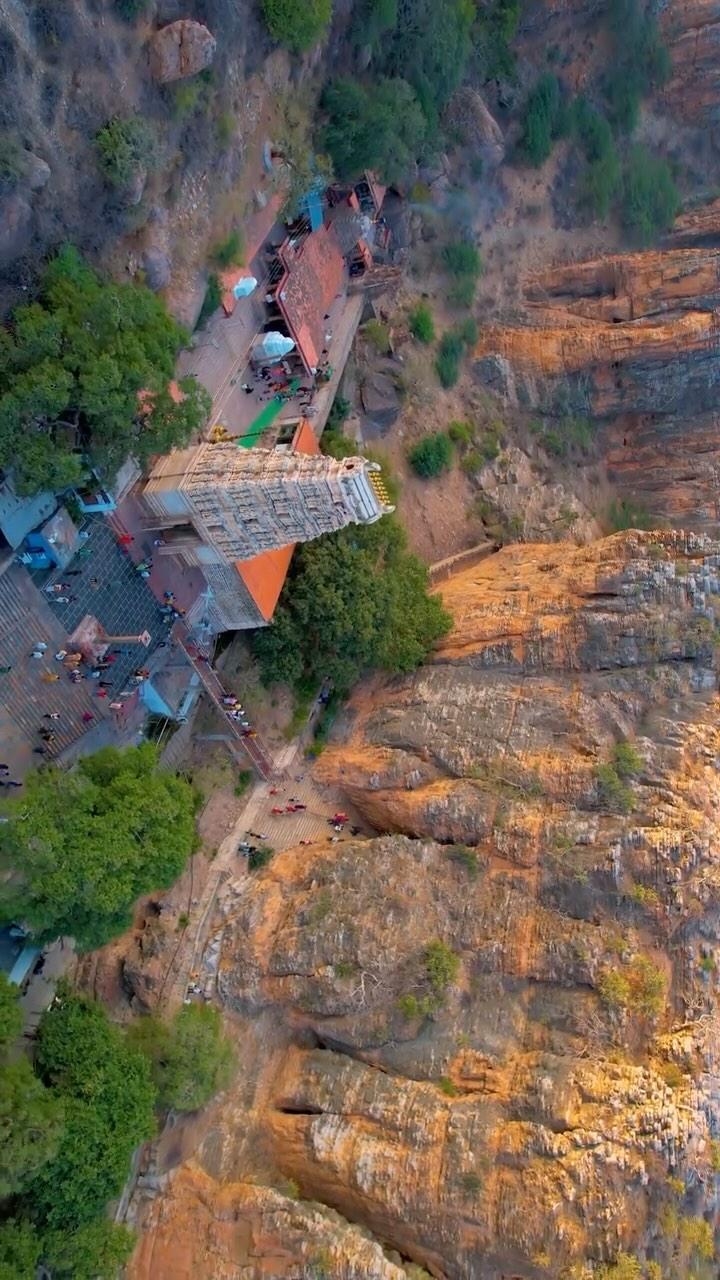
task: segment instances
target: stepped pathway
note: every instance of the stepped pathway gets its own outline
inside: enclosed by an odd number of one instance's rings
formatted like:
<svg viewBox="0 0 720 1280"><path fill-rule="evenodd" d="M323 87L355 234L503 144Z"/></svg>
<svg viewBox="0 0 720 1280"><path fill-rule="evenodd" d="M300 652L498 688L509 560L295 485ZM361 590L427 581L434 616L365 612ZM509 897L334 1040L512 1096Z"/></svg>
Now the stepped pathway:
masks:
<svg viewBox="0 0 720 1280"><path fill-rule="evenodd" d="M36 589L27 571L15 563L0 575L0 665L11 665L11 671L0 676L0 757L10 768L10 776L19 780L28 768L39 763L41 758L32 749L42 743L37 731L41 725L51 726L57 738L48 749L48 757L53 759L87 732L88 724L81 719L84 712L92 713L96 722L108 716L108 710L92 696L85 683L73 684L60 663L54 662L54 654L68 645L68 634L57 614ZM48 647L43 661L30 657L33 644L43 641ZM46 683L41 676L49 672L60 675L58 682ZM42 717L48 712L59 712L60 719L51 723Z"/></svg>
<svg viewBox="0 0 720 1280"><path fill-rule="evenodd" d="M244 737L240 724L229 717L222 700L226 692L219 676L195 642L191 640L186 626L182 623L177 623L173 633L174 637L179 641L191 664L198 675L204 688L221 714L227 733L232 736L243 749L261 777L267 781L275 771L273 757L259 736L252 738Z"/></svg>

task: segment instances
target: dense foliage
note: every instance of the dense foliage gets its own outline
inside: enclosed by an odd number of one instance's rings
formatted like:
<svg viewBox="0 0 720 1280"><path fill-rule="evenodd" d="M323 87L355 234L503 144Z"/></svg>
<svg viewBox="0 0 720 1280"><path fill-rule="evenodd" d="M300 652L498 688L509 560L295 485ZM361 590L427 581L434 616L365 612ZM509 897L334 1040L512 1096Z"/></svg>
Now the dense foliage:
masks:
<svg viewBox="0 0 720 1280"><path fill-rule="evenodd" d="M59 489L80 480L88 462L108 472L132 453L144 462L150 455L187 442L209 412L208 394L191 378L180 383L185 399L177 406L166 390L173 376L176 353L186 335L168 314L162 302L143 286L103 283L73 248L64 248L45 270L38 300L17 307L6 328L0 329L0 466L13 469L18 489L29 494L45 487ZM143 389L150 393L141 411L138 396Z"/></svg>
<svg viewBox="0 0 720 1280"><path fill-rule="evenodd" d="M573 133L581 146L588 164L582 179L581 200L597 218L606 218L621 181L621 169L610 124L605 117L581 94L573 103L571 113Z"/></svg>
<svg viewBox="0 0 720 1280"><path fill-rule="evenodd" d="M385 75L404 78L409 81L416 93L431 128L436 128L442 111L462 81L471 48L471 30L475 15L475 6L472 0L399 0L396 25L386 33L378 52L377 69Z"/></svg>
<svg viewBox="0 0 720 1280"><path fill-rule="evenodd" d="M385 0L364 0L355 10L350 41L362 50L362 64L367 76L362 82L347 77L327 83L321 102L327 119L320 135L320 150L327 152L340 179L356 179L367 167L376 170L384 181L399 182L412 170L413 163L422 155L439 147L441 114L462 82L472 45L471 33L476 10L472 0ZM495 0L496 8L514 0Z"/></svg>
<svg viewBox="0 0 720 1280"><path fill-rule="evenodd" d="M22 1015L17 1001L18 991L17 987L10 983L5 973L0 972L0 1053L18 1037L22 1027Z"/></svg>
<svg viewBox="0 0 720 1280"><path fill-rule="evenodd" d="M331 158L337 176L343 179L356 179L366 168L374 169L383 181L399 181L411 168L421 151L427 130L426 121L417 96L406 80L384 78L368 85L358 80L345 77L330 81L324 88L321 104L327 119L322 136L322 146Z"/></svg>
<svg viewBox="0 0 720 1280"><path fill-rule="evenodd" d="M639 144L631 149L624 178L623 199L623 214L625 225L642 244L648 243L656 236L670 227L680 207L679 195L668 163Z"/></svg>
<svg viewBox="0 0 720 1280"><path fill-rule="evenodd" d="M132 1234L105 1219L106 1201L118 1192L127 1175L132 1149L152 1133L154 1094L145 1058L129 1049L121 1032L110 1026L102 1007L60 989L58 1001L41 1019L35 1072L24 1055L0 1065L0 1280L34 1280L40 1260L58 1280L113 1280L132 1247Z"/></svg>
<svg viewBox="0 0 720 1280"><path fill-rule="evenodd" d="M462 359L465 354L477 341L477 326L473 317L469 317L466 321L453 327L444 334L439 345L435 361L435 367L441 385L447 389L455 385L459 378Z"/></svg>
<svg viewBox="0 0 720 1280"><path fill-rule="evenodd" d="M610 0L607 13L614 44L612 63L606 82L606 91L610 112L614 123L625 132L632 132L637 122L641 99L654 87L660 85L666 80L670 70L669 54L661 39L651 7L645 0Z"/></svg>
<svg viewBox="0 0 720 1280"><path fill-rule="evenodd" d="M515 61L510 45L516 33L521 13L521 0L488 0L478 8L473 34L474 50L482 79L510 78L514 73Z"/></svg>
<svg viewBox="0 0 720 1280"><path fill-rule="evenodd" d="M310 48L321 39L329 25L332 13L332 0L304 0L299 4L294 0L262 0L263 14L270 34L279 42L285 45L292 51L298 53Z"/></svg>
<svg viewBox="0 0 720 1280"><path fill-rule="evenodd" d="M37 1171L56 1151L62 1127L62 1111L57 1101L34 1074L27 1059L23 1056L0 1067L0 1200L23 1188Z"/></svg>
<svg viewBox="0 0 720 1280"><path fill-rule="evenodd" d="M453 456L452 442L448 434L444 432L438 432L427 435L418 443L409 450L408 455L409 462L416 474L424 478L430 478L435 477L450 466Z"/></svg>
<svg viewBox="0 0 720 1280"><path fill-rule="evenodd" d="M562 133L566 125L566 115L564 111L560 84L556 76L548 72L542 75L529 95L524 109L522 138L520 144L520 150L528 162L534 166L541 166L551 153L553 141Z"/></svg>
<svg viewBox="0 0 720 1280"><path fill-rule="evenodd" d="M87 1225L101 1215L108 1200L119 1192L127 1175L133 1149L153 1133L155 1094L146 1057L128 1045L121 1031L110 1024L101 1006L84 998L65 993L42 1019L38 1036L37 1069L43 1081L64 1101L66 1127L57 1154L39 1171L27 1191L27 1201L43 1228L60 1233Z"/></svg>
<svg viewBox="0 0 720 1280"><path fill-rule="evenodd" d="M396 521L387 516L371 526L352 527L303 545L298 551L272 627L257 632L253 641L265 684L281 680L297 685L307 681L316 687L325 678L332 680L339 691L347 691L363 672L373 667L392 672L407 672L420 665L435 642L449 629L450 621L437 597L427 594L427 568L406 549L405 533Z"/></svg>
<svg viewBox="0 0 720 1280"><path fill-rule="evenodd" d="M141 894L170 885L177 878L194 847L196 794L184 779L158 769L155 747L148 744L125 750L109 748L82 759L72 773L47 768L27 776L22 799L9 802L5 810L11 821L5 828L4 859L13 872L0 889L0 919L21 919L39 936L71 935L82 950L102 945L129 925L133 904Z"/></svg>
<svg viewBox="0 0 720 1280"><path fill-rule="evenodd" d="M426 303L420 302L410 311L408 319L410 331L416 340L426 345L432 343L435 338L435 326L431 309Z"/></svg>
<svg viewBox="0 0 720 1280"><path fill-rule="evenodd" d="M170 1025L151 1017L144 1018L132 1026L130 1040L149 1057L159 1105L182 1111L196 1111L229 1082L233 1064L232 1046L223 1032L221 1017L217 1010L205 1005L191 1004L181 1008Z"/></svg>
<svg viewBox="0 0 720 1280"><path fill-rule="evenodd" d="M157 164L158 154L155 136L148 122L140 116L112 119L96 134L95 141L100 166L105 177L110 184L120 188L128 186L140 170L150 170Z"/></svg>

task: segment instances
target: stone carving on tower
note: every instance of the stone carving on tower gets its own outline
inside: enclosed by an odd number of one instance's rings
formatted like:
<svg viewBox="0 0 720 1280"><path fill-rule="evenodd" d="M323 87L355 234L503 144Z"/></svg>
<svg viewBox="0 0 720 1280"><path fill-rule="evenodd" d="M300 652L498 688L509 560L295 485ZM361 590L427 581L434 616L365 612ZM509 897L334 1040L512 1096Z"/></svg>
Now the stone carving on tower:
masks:
<svg viewBox="0 0 720 1280"><path fill-rule="evenodd" d="M207 444L176 451L160 459L153 469L143 492L144 501L160 527L174 532L173 541L188 545L197 539L227 564L248 559L262 552L312 539L354 523L369 524L395 509L389 503L380 476L380 466L360 457L336 458L253 448L244 449L230 443Z"/></svg>

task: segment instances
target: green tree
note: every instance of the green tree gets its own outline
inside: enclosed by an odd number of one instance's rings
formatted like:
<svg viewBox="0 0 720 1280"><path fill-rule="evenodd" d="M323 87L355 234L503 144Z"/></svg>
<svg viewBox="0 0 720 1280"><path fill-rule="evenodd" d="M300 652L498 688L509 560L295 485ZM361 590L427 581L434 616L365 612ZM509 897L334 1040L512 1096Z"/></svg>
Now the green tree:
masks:
<svg viewBox="0 0 720 1280"><path fill-rule="evenodd" d="M602 763L595 767L594 775L597 786L598 801L602 807L621 814L627 814L632 811L634 800L632 789L623 781L614 764L610 763Z"/></svg>
<svg viewBox="0 0 720 1280"><path fill-rule="evenodd" d="M471 48L471 32L476 10L472 0L403 0L398 1L397 24L384 38L379 49L378 69L390 77L402 77L411 84L420 102L431 132L436 131L441 113L462 81Z"/></svg>
<svg viewBox="0 0 720 1280"><path fill-rule="evenodd" d="M63 1123L62 1108L56 1099L35 1076L27 1059L23 1055L15 1061L0 1067L0 1200L23 1187L56 1152L60 1139Z"/></svg>
<svg viewBox="0 0 720 1280"><path fill-rule="evenodd" d="M266 685L281 679L297 685L307 681L315 687L327 676L341 693L348 690L366 669L379 668L393 672L411 671L421 664L436 641L449 629L451 622L438 597L428 595L427 569L417 558L407 552L405 530L388 516L372 525L350 528L303 545L296 555L272 626L255 633L254 646Z"/></svg>
<svg viewBox="0 0 720 1280"><path fill-rule="evenodd" d="M561 93L559 79L550 73L545 73L540 78L528 98L523 115L523 132L520 144L520 149L529 163L537 168L546 161L551 152L553 141L562 133L563 115Z"/></svg>
<svg viewBox="0 0 720 1280"><path fill-rule="evenodd" d="M418 475L424 478L435 477L450 466L453 456L453 450L451 440L446 432L438 432L426 436L417 444L409 450L408 457L411 466Z"/></svg>
<svg viewBox="0 0 720 1280"><path fill-rule="evenodd" d="M626 1253L620 1253L613 1264L603 1264L597 1273L597 1280L642 1280L643 1272L640 1262L634 1257Z"/></svg>
<svg viewBox="0 0 720 1280"><path fill-rule="evenodd" d="M207 395L190 379L182 384L186 397L181 405L168 404L167 388L173 376L176 353L186 336L168 314L162 302L143 286L103 283L73 248L67 247L45 269L38 301L18 307L0 334L0 466L13 469L18 488L25 493L77 483L88 463L110 473L132 453L142 461L170 443L185 444L209 411ZM139 394L149 392L141 405Z"/></svg>
<svg viewBox="0 0 720 1280"><path fill-rule="evenodd" d="M50 769L28 775L22 800L9 802L6 811L11 820L5 829L5 857L14 874L3 882L0 900L0 918L21 919L39 936L71 935L82 950L101 945L130 925L133 904L140 895L169 885L178 877L195 845L196 793L184 779L158 768L156 750L151 744L125 750L108 748L81 760L73 773Z"/></svg>
<svg viewBox="0 0 720 1280"><path fill-rule="evenodd" d="M625 779L632 778L642 771L643 763L642 757L633 744L627 741L617 742L614 748L612 762L616 771L620 778Z"/></svg>
<svg viewBox="0 0 720 1280"><path fill-rule="evenodd" d="M222 1019L217 1010L205 1005L191 1004L182 1008L169 1025L154 1018L144 1018L131 1028L131 1042L149 1056L160 1105L182 1111L195 1111L204 1105L229 1082L234 1060L231 1043L223 1033Z"/></svg>
<svg viewBox="0 0 720 1280"><path fill-rule="evenodd" d="M624 177L623 202L623 215L625 225L641 243L646 244L670 227L680 207L680 197L667 161L655 155L639 143L631 148Z"/></svg>
<svg viewBox="0 0 720 1280"><path fill-rule="evenodd" d="M156 140L151 127L145 119L138 116L112 119L96 134L95 141L101 170L110 184L117 187L127 186L140 169L153 169L157 165L158 155Z"/></svg>
<svg viewBox="0 0 720 1280"><path fill-rule="evenodd" d="M37 1266L41 1251L41 1241L34 1227L26 1220L13 1218L0 1223L0 1280L36 1280Z"/></svg>
<svg viewBox="0 0 720 1280"><path fill-rule="evenodd" d="M286 46L293 52L300 53L309 49L321 39L329 26L332 14L332 0L305 0L301 5L292 0L262 0L263 15L269 31L273 38Z"/></svg>
<svg viewBox="0 0 720 1280"><path fill-rule="evenodd" d="M661 85L668 77L671 66L669 54L660 37L655 18L649 11L649 6L641 0L612 0L606 10L614 45L610 71L606 79L605 89L612 121L617 127L628 133L632 132L637 122L641 99L654 87Z"/></svg>
<svg viewBox="0 0 720 1280"><path fill-rule="evenodd" d="M403 79L381 79L368 86L357 80L342 78L328 82L323 91L321 105L327 119L322 135L322 147L330 157L338 177L347 180L357 178L367 168L376 170L384 181L400 181L412 167L422 150L427 128L419 100L410 85Z"/></svg>
<svg viewBox="0 0 720 1280"><path fill-rule="evenodd" d="M61 1229L48 1232L43 1239L43 1259L52 1271L53 1280L115 1280L123 1264L128 1260L135 1242L134 1233L123 1225L117 1225L102 1217L72 1231Z"/></svg>
<svg viewBox="0 0 720 1280"><path fill-rule="evenodd" d="M215 264L222 268L227 268L242 261L244 254L244 240L239 230L234 228L225 238L214 245L210 252L210 257Z"/></svg>
<svg viewBox="0 0 720 1280"><path fill-rule="evenodd" d="M18 1002L19 994L19 988L10 982L5 973L0 973L0 1054L4 1051L7 1046L13 1043L20 1034L23 1024L23 1016Z"/></svg>
<svg viewBox="0 0 720 1280"><path fill-rule="evenodd" d="M93 1222L103 1212L108 1200L117 1195L126 1179L133 1149L153 1134L155 1094L146 1058L127 1044L123 1033L111 1024L100 1004L61 989L57 1003L42 1017L38 1035L37 1069L43 1081L64 1101L66 1125L56 1156L44 1165L25 1191L26 1206L45 1231L70 1233Z"/></svg>
<svg viewBox="0 0 720 1280"><path fill-rule="evenodd" d="M475 281L480 276L482 269L482 259L479 251L475 245L467 241L458 241L447 244L443 250L443 261L448 272L457 277L469 277Z"/></svg>
<svg viewBox="0 0 720 1280"><path fill-rule="evenodd" d="M436 371L441 385L447 389L455 385L460 375L460 367L466 344L462 335L458 329L446 331L440 342L435 362Z"/></svg>
<svg viewBox="0 0 720 1280"><path fill-rule="evenodd" d="M435 329L432 311L426 303L420 302L409 312L409 327L414 338L427 346L435 340Z"/></svg>
<svg viewBox="0 0 720 1280"><path fill-rule="evenodd" d="M428 979L436 994L441 994L456 978L459 971L460 961L458 956L440 939L429 943L425 950L425 965Z"/></svg>
<svg viewBox="0 0 720 1280"><path fill-rule="evenodd" d="M515 57L509 45L516 33L521 13L521 0L491 0L478 10L474 31L475 51L483 80L512 77L515 67Z"/></svg>
<svg viewBox="0 0 720 1280"><path fill-rule="evenodd" d="M354 8L351 32L351 37L354 44L361 47L370 47L375 53L381 37L396 28L398 19L398 0L361 0Z"/></svg>

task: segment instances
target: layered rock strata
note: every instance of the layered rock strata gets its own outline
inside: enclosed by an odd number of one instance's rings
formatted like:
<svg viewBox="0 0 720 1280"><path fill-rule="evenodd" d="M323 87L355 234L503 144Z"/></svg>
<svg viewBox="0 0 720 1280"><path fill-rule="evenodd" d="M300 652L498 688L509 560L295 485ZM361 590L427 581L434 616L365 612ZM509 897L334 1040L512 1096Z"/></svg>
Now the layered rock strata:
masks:
<svg viewBox="0 0 720 1280"><path fill-rule="evenodd" d="M720 549L701 538L624 533L583 549L510 547L442 585L455 627L425 667L412 676L372 683L357 691L339 740L319 758L320 777L340 785L384 836L288 850L232 890L225 911L218 990L230 1019L281 1027L292 1043L269 1059L251 1108L278 1179L292 1178L308 1214L321 1202L341 1215L322 1242L323 1276L355 1277L347 1251L357 1230L372 1232L367 1276L418 1275L417 1266L448 1280L551 1280L572 1267L627 1251L680 1277L683 1227L711 1204L715 1180L712 1136L720 1119L716 958L720 941L720 794L715 659ZM291 1229L295 1209L269 1195L267 1250L229 1251L229 1216L246 1242L262 1196L240 1184L242 1133L249 1123L240 1075L195 1159L151 1210L132 1280L173 1272L175 1220L198 1275L312 1276ZM283 1213L294 1271L270 1261ZM243 1069L258 1065L254 1046Z"/></svg>
<svg viewBox="0 0 720 1280"><path fill-rule="evenodd" d="M717 532L720 464L720 420L716 409L720 382L720 249L704 244L718 224L717 204L682 216L666 248L575 263L538 273L525 282L523 313L517 322L485 326L476 346L474 372L478 382L517 407L558 419L581 415L590 418L605 430L603 442L611 479L622 492L640 498L652 516Z"/></svg>

